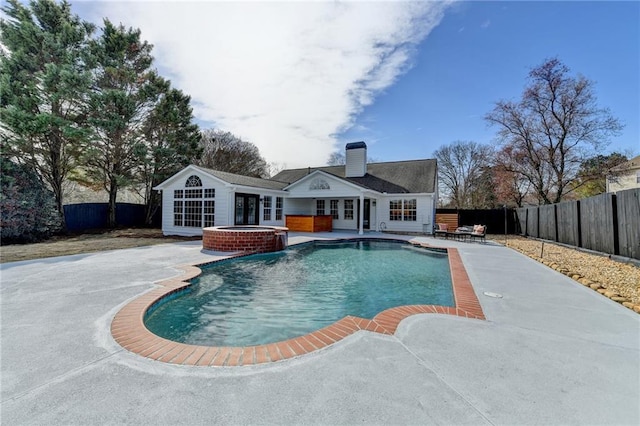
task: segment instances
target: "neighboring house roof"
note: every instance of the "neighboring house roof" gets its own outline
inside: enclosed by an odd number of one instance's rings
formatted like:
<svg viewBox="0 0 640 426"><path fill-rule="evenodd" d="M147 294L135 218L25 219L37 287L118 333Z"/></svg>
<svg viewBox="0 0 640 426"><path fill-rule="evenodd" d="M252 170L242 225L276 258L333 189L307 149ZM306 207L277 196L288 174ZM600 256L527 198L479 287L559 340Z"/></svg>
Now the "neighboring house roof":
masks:
<svg viewBox="0 0 640 426"><path fill-rule="evenodd" d="M640 155L633 158L628 161L617 166L612 168L611 171L626 171L631 170L640 169Z"/></svg>
<svg viewBox="0 0 640 426"><path fill-rule="evenodd" d="M436 175L436 160L431 159L417 160L379 163L367 163L367 173L362 177L345 177L345 165L314 168L294 169L283 170L271 179L291 184L316 170L320 170L368 189L383 193L435 193Z"/></svg>

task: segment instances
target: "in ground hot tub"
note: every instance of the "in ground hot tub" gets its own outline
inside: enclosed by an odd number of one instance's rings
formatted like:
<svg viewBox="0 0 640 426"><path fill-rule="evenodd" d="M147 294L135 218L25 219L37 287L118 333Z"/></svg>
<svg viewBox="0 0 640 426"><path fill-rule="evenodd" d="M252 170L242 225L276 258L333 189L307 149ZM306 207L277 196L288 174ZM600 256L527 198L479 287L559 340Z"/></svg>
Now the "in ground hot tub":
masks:
<svg viewBox="0 0 640 426"><path fill-rule="evenodd" d="M288 228L284 227L268 226L219 226L203 228L203 250L254 253L261 253L278 251L286 248L288 239Z"/></svg>

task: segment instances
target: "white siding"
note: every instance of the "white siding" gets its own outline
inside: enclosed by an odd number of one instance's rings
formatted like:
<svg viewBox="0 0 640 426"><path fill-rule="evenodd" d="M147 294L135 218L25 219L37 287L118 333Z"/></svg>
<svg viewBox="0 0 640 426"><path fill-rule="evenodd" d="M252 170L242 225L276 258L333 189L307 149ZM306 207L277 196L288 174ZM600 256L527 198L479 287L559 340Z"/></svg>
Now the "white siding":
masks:
<svg viewBox="0 0 640 426"><path fill-rule="evenodd" d="M322 199L359 196L361 190L353 184L349 184L343 181L324 174L316 174L289 187L288 192L290 198L320 198ZM330 187L329 189L310 189L312 182L316 179L322 179L328 183Z"/></svg>
<svg viewBox="0 0 640 426"><path fill-rule="evenodd" d="M367 152L366 148L358 148L354 149L347 149L346 154L345 177L361 177L365 175L367 171L366 163L367 159Z"/></svg>
<svg viewBox="0 0 640 426"><path fill-rule="evenodd" d="M281 192L273 192L266 190L261 190L264 191L260 194L260 198L271 197L271 220L265 221L264 218L264 203L262 202L260 203L259 224L269 226L284 226L285 220L284 214L288 200L286 200L286 195ZM276 210L276 200L277 196L283 198L283 213L282 220L275 220Z"/></svg>
<svg viewBox="0 0 640 426"><path fill-rule="evenodd" d="M339 199L338 208L339 216L338 220L333 220L333 229L358 230L358 203L359 197L351 198ZM353 200L353 219L344 219L344 212L345 200ZM330 201L326 201L326 205L330 207ZM336 198L330 198L331 200Z"/></svg>
<svg viewBox="0 0 640 426"><path fill-rule="evenodd" d="M185 173L185 174L174 181L162 191L162 229L164 235L196 236L202 235L202 228L178 226L174 226L174 216L173 212L174 202L174 190L185 189L185 183L188 177L192 175L197 175L202 181L202 188L211 188L215 189L215 217L214 222L216 226L228 225L228 198L229 191L225 184L211 178L201 173L190 173Z"/></svg>
<svg viewBox="0 0 640 426"><path fill-rule="evenodd" d="M379 223L384 222L386 226L386 231L421 233L425 232L430 234L433 232L434 198L433 194L423 194L419 195L407 194L398 194L379 198L377 202L377 224L372 224L372 229L378 229ZM416 221L391 221L389 213L389 201L399 199L416 199Z"/></svg>
<svg viewBox="0 0 640 426"><path fill-rule="evenodd" d="M202 189L211 188L215 189L215 226L234 225L235 193L254 194L263 198L267 196L272 197L272 211L271 220L264 221L264 203L260 203L258 224L274 226L284 226L286 215L316 215L316 199L325 200L325 214L330 214L330 200L338 200L339 219L333 219L333 229L357 230L359 220L357 207L361 194L365 193L365 198L370 200L371 205L370 216L370 230L378 230L382 221L387 231L426 233L432 233L434 214L434 194L379 194L365 192L359 187L324 173L313 173L296 184L290 186L288 191L271 190L249 187L232 186L220 180L192 169L185 169L163 184L162 205L163 215L162 230L165 235L183 235L187 236L202 235L202 228L178 226L174 226L173 206L174 202L174 190L185 189L185 183L189 176L196 175L202 180ZM397 199L416 199L416 221L389 221L389 201ZM276 197L283 197L283 219L276 222L275 217ZM344 206L347 199L353 200L353 219L344 220Z"/></svg>
<svg viewBox="0 0 640 426"><path fill-rule="evenodd" d="M640 188L640 169L634 169L630 170L614 179L607 179L606 185L607 189L607 192L615 192L625 190L627 189Z"/></svg>
<svg viewBox="0 0 640 426"><path fill-rule="evenodd" d="M287 198L285 201L285 206L284 211L285 215L315 215L315 201L312 199L299 199Z"/></svg>

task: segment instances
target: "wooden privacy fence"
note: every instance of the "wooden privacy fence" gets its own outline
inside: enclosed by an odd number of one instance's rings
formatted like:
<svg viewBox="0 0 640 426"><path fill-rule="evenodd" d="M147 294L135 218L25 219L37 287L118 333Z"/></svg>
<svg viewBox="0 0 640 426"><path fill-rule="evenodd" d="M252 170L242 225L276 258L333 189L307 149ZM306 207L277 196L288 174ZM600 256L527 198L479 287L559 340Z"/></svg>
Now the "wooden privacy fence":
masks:
<svg viewBox="0 0 640 426"><path fill-rule="evenodd" d="M554 241L605 253L640 259L640 189L631 189L615 193L608 193L580 200L562 202L557 204L520 208L516 210L522 233L528 236Z"/></svg>

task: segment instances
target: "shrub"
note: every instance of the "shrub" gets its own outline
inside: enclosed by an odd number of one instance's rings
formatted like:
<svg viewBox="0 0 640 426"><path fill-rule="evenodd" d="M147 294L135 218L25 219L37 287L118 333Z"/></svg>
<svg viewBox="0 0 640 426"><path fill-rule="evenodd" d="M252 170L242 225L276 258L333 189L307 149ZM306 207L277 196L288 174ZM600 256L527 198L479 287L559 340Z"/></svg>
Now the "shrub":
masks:
<svg viewBox="0 0 640 426"><path fill-rule="evenodd" d="M61 218L56 208L55 199L52 191L48 190L31 169L25 166L17 164L5 158L0 157L0 225L0 244L37 242L48 238L55 232L61 229Z"/></svg>

